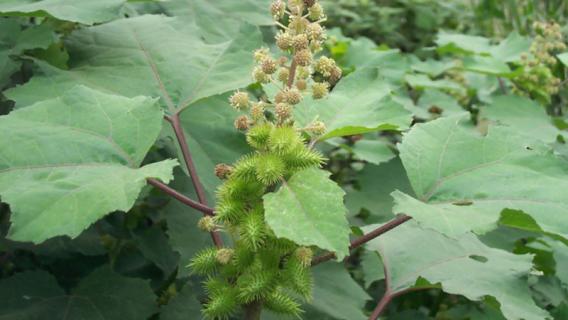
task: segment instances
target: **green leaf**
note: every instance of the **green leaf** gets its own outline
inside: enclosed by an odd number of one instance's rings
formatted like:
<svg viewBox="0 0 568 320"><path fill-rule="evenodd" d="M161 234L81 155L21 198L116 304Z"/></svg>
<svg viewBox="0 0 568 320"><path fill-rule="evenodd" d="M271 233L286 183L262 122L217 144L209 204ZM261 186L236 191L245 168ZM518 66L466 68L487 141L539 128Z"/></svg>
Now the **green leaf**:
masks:
<svg viewBox="0 0 568 320"><path fill-rule="evenodd" d="M539 139L547 143L551 143L556 141L558 135L563 135L563 132L559 130L553 125L552 120L546 113L545 109L537 103L529 99L517 96L501 96L493 99L493 102L488 106L481 108L481 117L508 126L519 134Z"/></svg>
<svg viewBox="0 0 568 320"><path fill-rule="evenodd" d="M169 244L169 240L163 231L158 225L154 225L154 226L135 232L132 235L137 247L146 258L151 261L164 272L165 278L169 277L175 270L178 263L179 257L172 249Z"/></svg>
<svg viewBox="0 0 568 320"><path fill-rule="evenodd" d="M438 36L435 42L440 47L442 47L438 49L441 50L460 53L460 51L468 53L487 53L491 51L490 40L484 37L459 34L445 33L441 32Z"/></svg>
<svg viewBox="0 0 568 320"><path fill-rule="evenodd" d="M398 191L392 194L396 202L395 212L403 212L412 216L424 226L435 229L449 236L458 236L471 230L482 233L495 228L503 209L521 210L531 216L543 231L567 237L568 220L563 218L568 208L568 172L565 161L551 154L546 146L537 141L516 134L508 128L500 127L491 127L487 136L482 136L474 130L463 125L464 117L448 117L415 126L411 132L404 137L403 142L399 147L400 155L416 195L417 200ZM524 228L523 220L509 219L509 226Z"/></svg>
<svg viewBox="0 0 568 320"><path fill-rule="evenodd" d="M354 154L357 159L363 160L376 165L387 162L395 157L395 155L386 142L379 140L363 140L356 142L352 149Z"/></svg>
<svg viewBox="0 0 568 320"><path fill-rule="evenodd" d="M378 70L369 68L357 71L342 79L329 96L321 100L313 100L309 98L295 108L295 118L302 125L307 125L317 117L326 124L328 131L321 139L326 139L334 137L358 134L375 131L386 130L405 130L410 124L412 115L390 97L391 89L387 82L380 76Z"/></svg>
<svg viewBox="0 0 568 320"><path fill-rule="evenodd" d="M30 16L43 17L50 16L58 19L81 23L90 25L96 23L109 21L120 17L119 12L126 0L99 0L95 1L89 0L42 0L38 1L32 0L4 0L0 2L0 14L4 15L19 16Z"/></svg>
<svg viewBox="0 0 568 320"><path fill-rule="evenodd" d="M564 52L566 53L558 54L557 57L566 67L568 67L568 52Z"/></svg>
<svg viewBox="0 0 568 320"><path fill-rule="evenodd" d="M473 301L481 301L487 297L493 297L499 302L501 311L507 319L516 319L535 320L550 317L547 312L537 307L531 297L526 277L532 269L532 255L516 255L500 250L487 247L471 234L464 234L456 239L451 239L434 231L421 229L413 222L409 222L368 243L367 248L379 251L384 264L388 286L387 291L390 295L401 294L412 288L429 287L433 284L440 284L445 292L462 295ZM370 231L377 226L367 226ZM424 280L430 283L425 285Z"/></svg>
<svg viewBox="0 0 568 320"><path fill-rule="evenodd" d="M422 74L412 75L414 74L409 74L405 76L405 80L411 87L419 89L438 89L457 90L462 91L465 89L455 82L448 80L432 80L426 75Z"/></svg>
<svg viewBox="0 0 568 320"><path fill-rule="evenodd" d="M335 319L354 320L360 319L363 320L368 318L362 312L366 302L372 298L351 278L351 277L343 265L340 263L329 262L324 264L319 265L313 269L314 279L313 301L310 307L331 316Z"/></svg>
<svg viewBox="0 0 568 320"><path fill-rule="evenodd" d="M190 286L187 283L184 288L165 306L161 308L160 320L187 320L191 316L195 316L201 313L201 306Z"/></svg>
<svg viewBox="0 0 568 320"><path fill-rule="evenodd" d="M554 258L556 263L556 277L560 279L564 284L568 286L568 246L562 242L553 240L546 240L547 244L551 247Z"/></svg>
<svg viewBox="0 0 568 320"><path fill-rule="evenodd" d="M490 52L491 56L500 61L507 62L517 62L521 60L521 55L524 53L528 53L533 40L528 37L521 36L518 32L514 31L504 40L500 42L497 46L492 46Z"/></svg>
<svg viewBox="0 0 568 320"><path fill-rule="evenodd" d="M359 172L355 175L359 189L348 192L346 198L346 204L352 214L360 213L358 212L365 207L370 213L369 223L381 222L390 219L393 215L392 210L394 202L390 194L392 191L397 189L412 194L412 188L400 161L398 158L390 161L379 166L371 165L367 165Z"/></svg>
<svg viewBox="0 0 568 320"><path fill-rule="evenodd" d="M104 94L85 87L76 87L60 97L38 103L30 107L18 110L0 118L0 136L5 137L0 142L0 195L11 207L12 213L9 237L14 240L38 243L55 236L64 235L75 237L88 226L110 212L118 210L126 211L131 208L147 178L157 178L167 182L172 178L171 171L177 161L169 160L137 168L160 133L162 122L162 112L153 99L145 97L128 98Z"/></svg>
<svg viewBox="0 0 568 320"><path fill-rule="evenodd" d="M58 286L56 280L48 273L44 271L29 271L17 274L11 277L0 281L0 297L3 302L0 307L0 319L25 320L31 319L44 320L93 319L115 319L134 320L147 319L156 311L155 296L147 282L143 280L123 277L113 272L107 267L102 267L89 275L68 295Z"/></svg>
<svg viewBox="0 0 568 320"><path fill-rule="evenodd" d="M438 115L436 111L442 111L441 116L449 116L458 114L462 114L464 110L455 98L437 89L428 89L430 90L425 90L418 100L418 108L415 108L415 115L426 120Z"/></svg>
<svg viewBox="0 0 568 320"><path fill-rule="evenodd" d="M221 41L232 38L238 33L240 25L245 22L255 25L273 25L274 21L269 13L271 0L251 0L229 1L191 0L170 0L162 3L167 12L174 16L180 17L197 26L208 41Z"/></svg>
<svg viewBox="0 0 568 320"><path fill-rule="evenodd" d="M299 244L309 246L314 245L335 252L339 261L349 253L349 239L350 229L345 216L347 210L343 203L344 191L334 182L329 179L330 173L319 169L306 169L295 174L287 181L285 181L278 191L264 195L265 217L266 221L277 237L286 238Z"/></svg>
<svg viewBox="0 0 568 320"><path fill-rule="evenodd" d="M413 60L411 68L415 71L427 74L433 77L437 77L441 75L445 72L457 66L454 60L450 60L444 61L432 60L428 60L422 61L412 55Z"/></svg>
<svg viewBox="0 0 568 320"><path fill-rule="evenodd" d="M506 75L512 72L508 65L501 60L492 57L478 56L470 56L464 58L463 63L463 68L466 70L485 74L500 75Z"/></svg>
<svg viewBox="0 0 568 320"><path fill-rule="evenodd" d="M161 98L161 104L168 108L170 112L179 112L200 99L246 86L252 82L250 74L253 64L252 51L260 45L260 35L258 29L249 25L243 27L238 36L225 42L216 44L206 44L202 39L197 28L180 20L163 16L148 15L116 21L102 25L83 29L72 34L67 41L67 47L76 67L68 71L61 70L42 63L37 62L43 76L36 76L27 84L8 91L5 95L16 102L18 108L43 99L56 96L79 83L106 92L132 97L140 95L149 95Z"/></svg>

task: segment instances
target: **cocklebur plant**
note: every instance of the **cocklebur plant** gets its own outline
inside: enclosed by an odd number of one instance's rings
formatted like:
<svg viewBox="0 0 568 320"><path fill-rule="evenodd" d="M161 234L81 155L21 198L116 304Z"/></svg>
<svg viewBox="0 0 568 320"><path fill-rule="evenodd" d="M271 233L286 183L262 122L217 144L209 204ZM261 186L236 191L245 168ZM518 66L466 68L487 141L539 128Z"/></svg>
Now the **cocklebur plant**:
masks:
<svg viewBox="0 0 568 320"><path fill-rule="evenodd" d="M202 314L211 319L227 319L243 308L247 319L259 319L262 307L279 314L299 316L302 312L298 296L309 301L312 294L312 277L310 268L313 255L312 248L301 246L289 240L276 237L265 221L262 197L285 179L302 170L322 166L325 157L307 144L307 137L315 138L326 131L325 124L317 119L307 126L300 128L294 122L294 108L309 94L316 100L326 97L331 87L340 79L342 72L332 59L317 56L326 37L324 28L319 24L326 19L321 5L315 0L291 0L287 2L276 0L271 4L270 11L280 29L275 38L277 46L283 54L277 58L266 48L257 49L253 55L256 65L252 72L253 80L261 84L276 86L279 90L267 101L254 101L246 91L236 91L229 99L230 106L244 114L235 119L235 128L245 133L247 142L254 151L241 157L234 165L220 164L215 167L215 175L224 181L217 191L217 203L214 217L205 216L199 223L199 229L210 232L218 229L228 234L233 241L233 247L208 248L195 255L189 266L194 273L205 277L204 287L208 296Z"/></svg>
<svg viewBox="0 0 568 320"><path fill-rule="evenodd" d="M565 42L559 24L552 22L535 22L533 26L536 36L530 48L529 53L524 53L521 58L522 73L512 79L514 85L513 89L514 93L523 96L531 96L545 104L550 103L551 96L559 92L561 81L554 73L554 69L558 62L555 55L566 50L567 47Z"/></svg>

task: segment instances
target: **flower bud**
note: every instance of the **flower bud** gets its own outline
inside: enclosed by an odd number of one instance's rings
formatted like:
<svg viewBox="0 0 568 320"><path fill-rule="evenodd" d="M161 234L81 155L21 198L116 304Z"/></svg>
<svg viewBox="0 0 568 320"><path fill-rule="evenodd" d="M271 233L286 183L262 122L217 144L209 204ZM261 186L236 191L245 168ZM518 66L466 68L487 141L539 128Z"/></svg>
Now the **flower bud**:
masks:
<svg viewBox="0 0 568 320"><path fill-rule="evenodd" d="M249 104L249 97L247 93L245 92L240 91L236 91L229 99L231 106L238 110L244 110L248 108Z"/></svg>
<svg viewBox="0 0 568 320"><path fill-rule="evenodd" d="M276 61L270 57L268 57L263 60L262 59L261 67L262 71L266 74L272 74L276 72L277 66Z"/></svg>
<svg viewBox="0 0 568 320"><path fill-rule="evenodd" d="M259 121L264 119L265 105L265 103L261 101L260 102L254 103L251 108L251 111L250 111L253 121Z"/></svg>
<svg viewBox="0 0 568 320"><path fill-rule="evenodd" d="M281 67L278 72L278 80L284 83L285 83L288 81L289 75L289 69L284 67Z"/></svg>
<svg viewBox="0 0 568 320"><path fill-rule="evenodd" d="M296 258L300 261L301 265L306 268L310 266L311 266L311 262L313 257L313 252L310 248L306 247L301 247L297 249L296 249L294 255L295 253Z"/></svg>
<svg viewBox="0 0 568 320"><path fill-rule="evenodd" d="M310 23L307 27L306 29L306 33L309 40L314 41L318 41L323 40L325 35L324 30L324 29L320 24L316 23Z"/></svg>
<svg viewBox="0 0 568 320"><path fill-rule="evenodd" d="M303 91L307 89L307 81L303 79L300 79L296 81L296 88L301 91Z"/></svg>
<svg viewBox="0 0 568 320"><path fill-rule="evenodd" d="M318 3L316 3L308 9L309 14L309 18L313 21L319 20L323 18L324 18L324 14L323 7Z"/></svg>
<svg viewBox="0 0 568 320"><path fill-rule="evenodd" d="M310 65L312 61L312 55L311 51L307 49L302 49L304 50L301 50L296 53L294 58L296 62L299 66L301 66L305 67Z"/></svg>
<svg viewBox="0 0 568 320"><path fill-rule="evenodd" d="M326 82L317 82L312 85L312 97L315 99L321 99L325 97L326 97L329 92L329 84Z"/></svg>
<svg viewBox="0 0 568 320"><path fill-rule="evenodd" d="M274 101L276 104L284 102L286 98L286 94L285 91L280 91L275 94Z"/></svg>
<svg viewBox="0 0 568 320"><path fill-rule="evenodd" d="M290 20L289 27L295 34L299 34L304 33L309 23L306 19L300 16L292 16Z"/></svg>
<svg viewBox="0 0 568 320"><path fill-rule="evenodd" d="M300 50L307 49L309 44L309 41L307 35L302 33L303 34L299 34L293 37L293 42L292 46L293 46L295 50Z"/></svg>
<svg viewBox="0 0 568 320"><path fill-rule="evenodd" d="M216 165L214 171L216 176L220 179L227 179L232 172L234 168L232 166L222 163Z"/></svg>
<svg viewBox="0 0 568 320"><path fill-rule="evenodd" d="M284 92L284 102L289 103L287 104L295 105L301 102L303 97L301 93L296 89L294 88L290 88L292 89L286 89Z"/></svg>
<svg viewBox="0 0 568 320"><path fill-rule="evenodd" d="M286 7L285 3L283 1L279 0L275 0L271 5L270 9L272 17L276 20L279 20L283 18L285 13Z"/></svg>
<svg viewBox="0 0 568 320"><path fill-rule="evenodd" d="M234 255L234 251L233 249L225 248L221 248L223 249L219 249L216 254L216 259L220 264L225 265L229 263L233 257Z"/></svg>
<svg viewBox="0 0 568 320"><path fill-rule="evenodd" d="M255 67L253 71L253 79L257 82L265 84L270 82L271 80L270 76L268 74L264 73L261 67Z"/></svg>
<svg viewBox="0 0 568 320"><path fill-rule="evenodd" d="M203 231L208 232L210 232L216 230L217 226L213 217L209 216L205 216L199 220L198 223L198 228Z"/></svg>
<svg viewBox="0 0 568 320"><path fill-rule="evenodd" d="M288 58L285 56L281 56L278 60L278 65L282 66L286 64L288 62Z"/></svg>
<svg viewBox="0 0 568 320"><path fill-rule="evenodd" d="M309 8L313 6L317 1L315 0L304 0L304 3L307 8Z"/></svg>
<svg viewBox="0 0 568 320"><path fill-rule="evenodd" d="M250 121L248 117L244 115L237 117L234 123L235 128L242 131L246 130L250 127L249 126Z"/></svg>
<svg viewBox="0 0 568 320"><path fill-rule="evenodd" d="M291 116L292 112L292 106L286 103L278 103L275 108L275 112L277 117L280 122L283 122Z"/></svg>
<svg viewBox="0 0 568 320"><path fill-rule="evenodd" d="M284 51L291 49L293 45L293 36L291 36L288 32L284 32L280 31L276 36L276 43L279 48Z"/></svg>
<svg viewBox="0 0 568 320"><path fill-rule="evenodd" d="M324 123L321 121L315 120L317 121L312 122L308 128L305 129L310 132L311 132L316 135L321 135L325 133L327 129Z"/></svg>
<svg viewBox="0 0 568 320"><path fill-rule="evenodd" d="M267 48L262 48L255 50L253 55L256 62L259 62L263 60L267 57L269 56L269 49Z"/></svg>
<svg viewBox="0 0 568 320"><path fill-rule="evenodd" d="M338 67L336 66L331 70L330 75L328 78L329 82L334 85L335 84L340 80L342 75L342 70Z"/></svg>
<svg viewBox="0 0 568 320"><path fill-rule="evenodd" d="M315 71L319 72L320 73L325 77L329 77L331 74L332 70L336 67L335 62L334 60L324 56L324 57L319 58L316 62L314 66Z"/></svg>

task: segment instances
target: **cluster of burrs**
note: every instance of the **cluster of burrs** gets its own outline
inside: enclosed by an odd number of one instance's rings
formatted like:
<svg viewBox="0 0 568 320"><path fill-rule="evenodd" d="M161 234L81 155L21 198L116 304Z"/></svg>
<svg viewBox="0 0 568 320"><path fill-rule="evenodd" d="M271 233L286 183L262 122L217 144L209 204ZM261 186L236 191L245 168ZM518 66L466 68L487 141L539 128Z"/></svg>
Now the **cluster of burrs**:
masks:
<svg viewBox="0 0 568 320"><path fill-rule="evenodd" d="M558 93L561 85L561 80L554 75L554 68L558 62L555 55L566 50L567 47L559 25L552 22L535 22L533 26L536 36L530 48L530 54L525 53L521 55L521 63L524 71L513 79L515 85L513 89L516 94L527 96L532 96L546 103L550 103L550 96Z"/></svg>
<svg viewBox="0 0 568 320"><path fill-rule="evenodd" d="M289 240L277 237L266 222L262 197L268 192L274 191L278 185L299 171L320 166L325 162L323 155L306 144L309 136L319 136L325 132L325 124L316 120L304 128L296 128L293 117L293 108L301 102L309 89L314 100L324 98L332 86L340 79L341 70L332 59L322 57L315 59L314 55L321 51L322 43L325 39L325 31L319 23L325 19L321 5L315 0L291 0L286 3L280 0L275 0L271 6L271 13L281 30L276 37L277 46L285 53L279 58L274 58L266 47L255 51L254 58L257 64L253 72L254 80L263 85L268 93L268 87L276 88L273 98L254 101L246 91L237 91L229 99L231 106L243 114L236 119L235 127L246 134L246 141L255 151L240 158L234 165L220 164L215 167L215 174L224 181L217 191L217 200L214 216L201 218L199 228L207 232L222 231L231 241L231 247L212 247L201 251L191 260L190 267L194 273L205 276L204 287L208 296L204 306L203 314L210 319L227 319L242 309L265 308L280 314L299 316L302 312L299 298L310 300L312 289L312 275L310 267L313 254L312 248L300 246Z"/></svg>

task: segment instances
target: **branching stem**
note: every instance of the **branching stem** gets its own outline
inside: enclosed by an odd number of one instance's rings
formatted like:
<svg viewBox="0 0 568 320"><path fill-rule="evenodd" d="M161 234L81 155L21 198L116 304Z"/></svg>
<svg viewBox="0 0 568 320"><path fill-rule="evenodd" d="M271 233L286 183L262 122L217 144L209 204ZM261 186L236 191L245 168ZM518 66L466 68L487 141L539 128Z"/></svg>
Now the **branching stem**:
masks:
<svg viewBox="0 0 568 320"><path fill-rule="evenodd" d="M368 242L389 231L395 228L413 218L403 214L390 221L386 223L374 230L352 241L350 245L349 249L352 250ZM331 260L335 258L335 253L331 252L315 257L312 261L312 267L320 263L325 262Z"/></svg>
<svg viewBox="0 0 568 320"><path fill-rule="evenodd" d="M211 208L191 199L175 190L164 183L156 179L151 178L146 181L151 185L161 190L172 197L184 204L193 208L201 212L205 215L213 216L215 211Z"/></svg>

